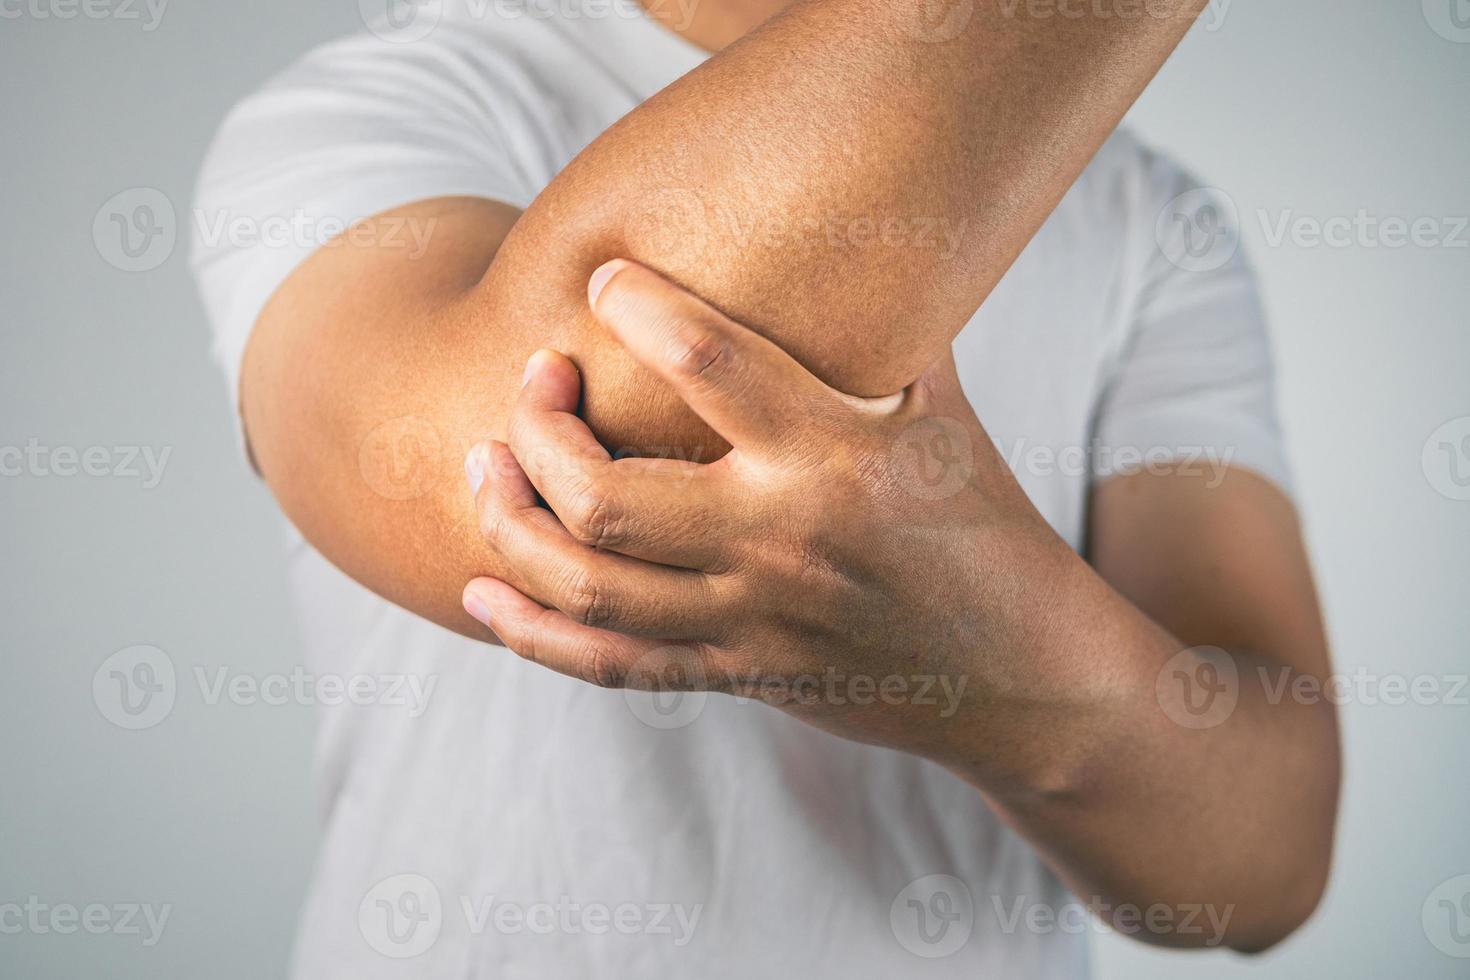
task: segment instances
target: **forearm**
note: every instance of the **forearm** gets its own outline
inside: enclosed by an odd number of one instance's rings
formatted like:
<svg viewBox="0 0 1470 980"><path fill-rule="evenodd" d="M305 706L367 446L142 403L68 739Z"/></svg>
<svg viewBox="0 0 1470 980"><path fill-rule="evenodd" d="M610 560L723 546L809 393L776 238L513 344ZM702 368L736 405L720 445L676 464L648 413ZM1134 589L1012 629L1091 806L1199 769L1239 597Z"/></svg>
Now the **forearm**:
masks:
<svg viewBox="0 0 1470 980"><path fill-rule="evenodd" d="M1035 704L1011 719L1003 709L956 740L966 758L949 764L977 785L1016 829L1034 843L1082 901L1102 901L1101 913L1133 914L1133 921L1117 923L1138 938L1170 946L1226 945L1247 950L1267 947L1294 929L1317 904L1329 865L1338 780L1337 737L1334 708L1325 698L1293 697L1291 684L1303 674L1268 656L1232 649L1217 662L1177 656L1188 646L1119 596L1077 560L1058 609L1036 639L1082 672L1057 676L1074 694L1064 709ZM1136 916L1151 907L1159 911L1152 925Z"/></svg>
<svg viewBox="0 0 1470 980"><path fill-rule="evenodd" d="M485 310L514 309L540 343L565 351L584 368L586 416L609 447L710 452L721 444L591 322L583 289L589 273L606 258L627 257L651 266L772 339L820 377L850 394L888 394L906 385L939 356L999 280L1192 21L1203 0L1170 0L1138 18L1030 18L998 0L978 0L964 29L942 44L920 40L922 4L915 0L811 0L796 5L651 99L594 142L549 186L519 221L481 286Z"/></svg>

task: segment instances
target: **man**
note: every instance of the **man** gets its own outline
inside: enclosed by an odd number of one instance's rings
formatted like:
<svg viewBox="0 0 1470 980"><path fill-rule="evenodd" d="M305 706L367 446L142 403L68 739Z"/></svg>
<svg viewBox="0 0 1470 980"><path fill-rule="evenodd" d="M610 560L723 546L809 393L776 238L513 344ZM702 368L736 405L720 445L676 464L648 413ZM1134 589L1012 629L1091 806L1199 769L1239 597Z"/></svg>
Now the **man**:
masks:
<svg viewBox="0 0 1470 980"><path fill-rule="evenodd" d="M317 50L234 111L207 162L198 200L204 213L350 230L338 238L198 248L195 262L254 460L299 532L291 566L313 668L322 674L435 683L421 714L378 702L325 710L318 753L326 815L323 849L294 952L297 976L1079 976L1086 972L1082 906L1130 934L1169 945L1262 949L1289 934L1317 905L1329 864L1339 768L1332 706L1270 697L1281 679L1328 672L1325 642L1286 484L1263 328L1249 272L1234 255L1203 262L1190 240L1216 214L1179 171L1112 129L1203 4L1180 0L1124 16L1051 17L999 0L945 7L866 0L710 0L693 6L517 8L465 2Z"/></svg>

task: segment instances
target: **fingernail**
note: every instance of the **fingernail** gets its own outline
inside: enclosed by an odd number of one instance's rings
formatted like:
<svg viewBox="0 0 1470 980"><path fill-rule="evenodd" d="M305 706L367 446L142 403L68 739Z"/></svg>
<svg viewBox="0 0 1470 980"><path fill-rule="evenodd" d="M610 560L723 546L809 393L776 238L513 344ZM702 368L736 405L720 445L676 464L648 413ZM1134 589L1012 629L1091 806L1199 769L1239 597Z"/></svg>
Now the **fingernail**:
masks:
<svg viewBox="0 0 1470 980"><path fill-rule="evenodd" d="M466 475L472 496L476 496L484 480L485 472L485 461L482 446L477 444L470 449L465 461Z"/></svg>
<svg viewBox="0 0 1470 980"><path fill-rule="evenodd" d="M487 627L493 628L489 609L485 602L475 593L467 590L462 597L463 608L473 618Z"/></svg>
<svg viewBox="0 0 1470 980"><path fill-rule="evenodd" d="M626 260L616 259L607 262L598 267L589 279L588 288L588 295L589 305L594 307L599 296L606 284L620 269L629 264Z"/></svg>
<svg viewBox="0 0 1470 980"><path fill-rule="evenodd" d="M543 351L539 349L529 357L524 369L521 384L522 389L530 379L536 367L538 361Z"/></svg>

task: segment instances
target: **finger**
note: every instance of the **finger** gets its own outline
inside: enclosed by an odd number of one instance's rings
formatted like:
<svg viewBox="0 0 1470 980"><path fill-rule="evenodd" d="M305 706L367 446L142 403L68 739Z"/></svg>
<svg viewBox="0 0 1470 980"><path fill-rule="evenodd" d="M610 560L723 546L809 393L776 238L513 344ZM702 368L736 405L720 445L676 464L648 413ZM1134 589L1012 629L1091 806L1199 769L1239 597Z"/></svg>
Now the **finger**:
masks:
<svg viewBox="0 0 1470 980"><path fill-rule="evenodd" d="M598 268L588 283L591 310L636 359L668 382L695 413L735 448L757 455L775 452L805 428L809 419L836 414L842 403L834 392L773 343L729 319L708 304L645 267L625 260L613 260Z"/></svg>
<svg viewBox="0 0 1470 980"><path fill-rule="evenodd" d="M733 612L716 581L700 572L651 563L587 546L573 538L551 512L537 505L531 485L504 443L490 443L488 476L477 497L482 535L509 566L508 575L517 588L542 604L556 608L581 625L646 637L716 639Z"/></svg>
<svg viewBox="0 0 1470 980"><path fill-rule="evenodd" d="M740 500L732 499L728 483L717 478L725 470L680 460L643 458L612 460L580 418L566 409L575 406L575 396L566 393L566 380L576 372L565 358L548 353L529 362L527 378L508 425L509 445L517 463L572 536L583 544L667 565L714 570L720 567L720 545L739 531Z"/></svg>
<svg viewBox="0 0 1470 980"><path fill-rule="evenodd" d="M508 648L528 660L599 687L650 690L705 690L709 673L702 667L709 650L698 644L671 644L653 640L626 636L577 624L558 610L544 608L508 584L495 578L477 578L469 583L463 593L463 607L474 618L494 631Z"/></svg>
<svg viewBox="0 0 1470 980"><path fill-rule="evenodd" d="M542 469L554 472L559 469L564 457L582 458L593 464L610 462L611 457L576 413L579 405L581 388L580 373L570 359L555 351L541 348L532 354L526 365L521 388L512 411L511 426L519 419L535 419L540 430L555 431L558 437L554 445L527 446L528 456L522 463L529 476Z"/></svg>

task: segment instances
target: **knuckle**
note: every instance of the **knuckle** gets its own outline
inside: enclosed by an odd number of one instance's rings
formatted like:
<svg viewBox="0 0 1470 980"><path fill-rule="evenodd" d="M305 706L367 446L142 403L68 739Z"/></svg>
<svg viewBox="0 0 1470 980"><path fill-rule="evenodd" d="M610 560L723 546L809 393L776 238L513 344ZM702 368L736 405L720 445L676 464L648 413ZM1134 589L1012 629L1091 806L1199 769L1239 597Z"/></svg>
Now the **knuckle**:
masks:
<svg viewBox="0 0 1470 980"><path fill-rule="evenodd" d="M589 645L581 659L581 679L594 686L607 689L619 689L626 686L628 675L626 667L613 652L601 643L594 643Z"/></svg>
<svg viewBox="0 0 1470 980"><path fill-rule="evenodd" d="M696 325L687 325L674 331L669 353L670 365L677 374L691 381L710 381L723 375L729 368L731 354L727 340L719 332Z"/></svg>
<svg viewBox="0 0 1470 980"><path fill-rule="evenodd" d="M482 504L479 510L479 528L482 539L493 546L502 543L507 535L506 518L496 498L491 497Z"/></svg>
<svg viewBox="0 0 1470 980"><path fill-rule="evenodd" d="M611 625L614 619L607 592L592 572L586 569L579 569L572 574L567 584L563 601L563 612L574 620L588 627L601 628Z"/></svg>
<svg viewBox="0 0 1470 980"><path fill-rule="evenodd" d="M501 634L502 638L520 657L529 662L542 665L546 665L547 645L545 634L545 613L541 617L519 629L511 631L511 635Z"/></svg>
<svg viewBox="0 0 1470 980"><path fill-rule="evenodd" d="M574 538L584 545L602 549L613 544L621 518L620 513L609 494L588 484L573 496L569 508L567 528Z"/></svg>
<svg viewBox="0 0 1470 980"><path fill-rule="evenodd" d="M527 444L529 434L527 426L526 413L517 405L513 406L506 420L505 442L512 447L520 447Z"/></svg>

